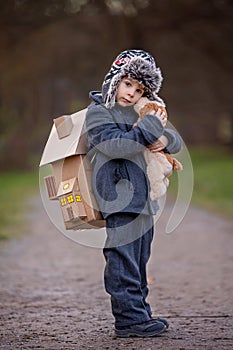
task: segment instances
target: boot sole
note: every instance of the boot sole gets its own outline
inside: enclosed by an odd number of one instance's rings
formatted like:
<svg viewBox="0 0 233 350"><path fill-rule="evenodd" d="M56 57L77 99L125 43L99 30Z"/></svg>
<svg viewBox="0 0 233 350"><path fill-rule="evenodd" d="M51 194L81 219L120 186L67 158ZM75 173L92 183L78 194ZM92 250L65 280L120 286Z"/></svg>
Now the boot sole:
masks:
<svg viewBox="0 0 233 350"><path fill-rule="evenodd" d="M142 338L148 337L152 337L159 336L168 329L167 328L165 325L164 328L159 331L147 332L140 331L134 330L115 330L115 335L118 337L126 338L131 337L144 337Z"/></svg>

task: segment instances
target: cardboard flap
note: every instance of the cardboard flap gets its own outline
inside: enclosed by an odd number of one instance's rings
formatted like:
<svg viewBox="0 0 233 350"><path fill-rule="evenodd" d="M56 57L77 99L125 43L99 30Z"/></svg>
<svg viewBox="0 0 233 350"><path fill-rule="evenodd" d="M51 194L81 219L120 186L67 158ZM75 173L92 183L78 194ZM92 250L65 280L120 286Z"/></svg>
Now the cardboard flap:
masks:
<svg viewBox="0 0 233 350"><path fill-rule="evenodd" d="M73 123L70 115L66 115L59 117L55 119L54 120L54 124L56 128L59 139L61 139L70 135L73 128Z"/></svg>

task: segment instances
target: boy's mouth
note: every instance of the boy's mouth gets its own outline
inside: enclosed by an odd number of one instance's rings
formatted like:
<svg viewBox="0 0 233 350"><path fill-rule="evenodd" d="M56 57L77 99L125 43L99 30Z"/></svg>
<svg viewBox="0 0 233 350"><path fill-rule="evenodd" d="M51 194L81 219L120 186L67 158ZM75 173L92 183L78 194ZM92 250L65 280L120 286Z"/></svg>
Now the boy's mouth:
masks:
<svg viewBox="0 0 233 350"><path fill-rule="evenodd" d="M124 103L128 103L128 104L132 102L126 99L127 98L122 98L122 100Z"/></svg>

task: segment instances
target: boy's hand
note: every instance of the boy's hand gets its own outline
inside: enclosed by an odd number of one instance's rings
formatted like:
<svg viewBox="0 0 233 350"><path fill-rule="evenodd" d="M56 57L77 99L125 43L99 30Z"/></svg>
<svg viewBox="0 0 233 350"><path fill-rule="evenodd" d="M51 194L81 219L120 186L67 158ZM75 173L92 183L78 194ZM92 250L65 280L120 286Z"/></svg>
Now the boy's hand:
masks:
<svg viewBox="0 0 233 350"><path fill-rule="evenodd" d="M152 153L161 151L162 150L168 145L168 140L166 136L162 135L159 139L152 144L146 147L152 152Z"/></svg>
<svg viewBox="0 0 233 350"><path fill-rule="evenodd" d="M163 127L165 127L167 122L167 118L166 114L162 109L158 108L157 112L153 114L160 120L161 124L162 122Z"/></svg>

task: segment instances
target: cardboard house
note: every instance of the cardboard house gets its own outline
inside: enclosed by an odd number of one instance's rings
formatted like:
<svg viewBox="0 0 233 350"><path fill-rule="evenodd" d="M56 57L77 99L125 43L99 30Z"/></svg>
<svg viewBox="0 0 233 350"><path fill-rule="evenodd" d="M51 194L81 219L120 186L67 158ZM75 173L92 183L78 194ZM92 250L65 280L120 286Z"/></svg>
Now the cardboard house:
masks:
<svg viewBox="0 0 233 350"><path fill-rule="evenodd" d="M71 115L67 115L54 119L54 123L44 150L39 167L50 164L52 170L51 175L44 177L45 186L47 190L49 200L59 200L64 222L65 228L75 230L104 227L105 223L99 210L91 185L92 170L90 162L86 156L87 150L87 145L85 131L85 123L86 109Z"/></svg>

